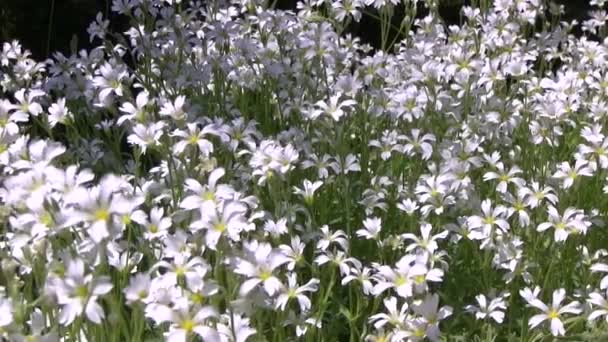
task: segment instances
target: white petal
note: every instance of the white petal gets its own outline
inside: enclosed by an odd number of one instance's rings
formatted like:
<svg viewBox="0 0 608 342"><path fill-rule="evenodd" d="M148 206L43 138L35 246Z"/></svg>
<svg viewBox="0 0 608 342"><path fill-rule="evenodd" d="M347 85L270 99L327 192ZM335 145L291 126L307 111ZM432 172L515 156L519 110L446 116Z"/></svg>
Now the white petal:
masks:
<svg viewBox="0 0 608 342"><path fill-rule="evenodd" d="M551 319L551 331L553 335L554 336L563 335L565 334L565 330L562 322L558 318L555 318Z"/></svg>
<svg viewBox="0 0 608 342"><path fill-rule="evenodd" d="M533 316L529 319L528 323L530 327L530 328L534 328L544 321L548 318L548 316L544 314L539 314L534 316Z"/></svg>
<svg viewBox="0 0 608 342"><path fill-rule="evenodd" d="M97 324L100 324L102 319L104 318L104 313L102 307L98 304L92 299L91 299L87 305L86 308L86 314L88 319Z"/></svg>
<svg viewBox="0 0 608 342"><path fill-rule="evenodd" d="M250 291L260 283L261 283L261 279L257 278L253 278L246 281L241 285L240 291L240 295L243 296L247 295Z"/></svg>

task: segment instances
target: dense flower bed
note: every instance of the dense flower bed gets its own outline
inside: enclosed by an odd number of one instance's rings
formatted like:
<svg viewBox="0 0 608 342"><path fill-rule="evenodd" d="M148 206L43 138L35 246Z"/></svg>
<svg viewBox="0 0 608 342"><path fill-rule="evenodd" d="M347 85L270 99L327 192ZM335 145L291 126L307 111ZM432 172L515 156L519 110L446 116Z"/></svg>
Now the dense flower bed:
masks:
<svg viewBox="0 0 608 342"><path fill-rule="evenodd" d="M16 341L195 341L508 341L540 341L563 335L575 340L599 341L608 338L608 235L604 223L608 208L608 138L605 127L608 114L608 48L605 0L593 0L591 18L581 23L560 21L560 11L539 0L482 0L462 9L462 25L445 27L437 13L437 0L308 0L298 4L298 12L280 11L258 1L113 0L112 10L129 18L132 27L124 33L107 32L108 22L100 14L88 30L100 47L37 63L17 42L5 42L0 53L0 337ZM381 49L375 50L343 32L365 12L381 22ZM399 24L392 20L396 5L407 14ZM420 6L427 7L429 15L415 20ZM578 38L569 33L577 24L583 34Z"/></svg>

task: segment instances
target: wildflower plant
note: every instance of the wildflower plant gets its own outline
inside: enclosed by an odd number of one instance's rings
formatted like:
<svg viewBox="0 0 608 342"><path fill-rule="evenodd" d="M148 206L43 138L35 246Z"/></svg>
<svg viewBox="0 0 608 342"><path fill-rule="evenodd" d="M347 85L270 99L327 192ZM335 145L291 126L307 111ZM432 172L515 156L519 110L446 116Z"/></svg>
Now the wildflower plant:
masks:
<svg viewBox="0 0 608 342"><path fill-rule="evenodd" d="M0 339L14 341L407 341L537 341L555 338L603 341L608 330L608 238L604 225L608 211L608 139L606 129L608 110L608 48L605 1L594 1L590 18L580 23L564 21L556 7L539 0L477 0L462 8L460 25L447 26L439 15L439 0L376 0L300 1L294 11L276 10L272 1L113 0L111 10L130 23L125 32L110 32L107 18L100 14L88 30L97 47L36 62L18 42L3 42L0 52ZM381 45L375 49L347 32L365 15L379 21Z"/></svg>

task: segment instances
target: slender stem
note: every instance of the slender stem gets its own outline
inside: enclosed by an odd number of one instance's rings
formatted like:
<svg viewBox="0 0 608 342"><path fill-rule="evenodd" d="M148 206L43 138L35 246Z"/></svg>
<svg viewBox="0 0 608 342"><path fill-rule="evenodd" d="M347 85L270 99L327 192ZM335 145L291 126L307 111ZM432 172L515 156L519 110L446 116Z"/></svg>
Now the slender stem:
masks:
<svg viewBox="0 0 608 342"><path fill-rule="evenodd" d="M50 44L52 32L54 16L55 0L51 0L51 7L49 13L48 25L47 30L47 38L46 51L46 55L48 56L50 52Z"/></svg>

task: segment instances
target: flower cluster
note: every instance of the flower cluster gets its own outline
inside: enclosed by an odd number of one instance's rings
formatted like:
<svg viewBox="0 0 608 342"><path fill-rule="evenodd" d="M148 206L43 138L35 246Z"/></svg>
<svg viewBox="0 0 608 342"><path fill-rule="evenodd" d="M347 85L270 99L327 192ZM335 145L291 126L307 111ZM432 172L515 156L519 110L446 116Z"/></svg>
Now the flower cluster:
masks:
<svg viewBox="0 0 608 342"><path fill-rule="evenodd" d="M608 237L603 228L608 209L608 46L605 1L594 1L590 18L581 23L562 21L559 8L538 0L481 0L462 8L462 25L444 26L437 0L308 0L299 2L295 11L277 10L266 1L113 0L111 9L131 23L124 33L112 33L101 13L87 31L99 47L38 62L17 42L2 43L0 60L0 339L15 341L139 341L165 339L169 341L344 341L537 340L549 335L601 341L608 326ZM380 21L381 46L375 49L346 32L365 14Z"/></svg>

